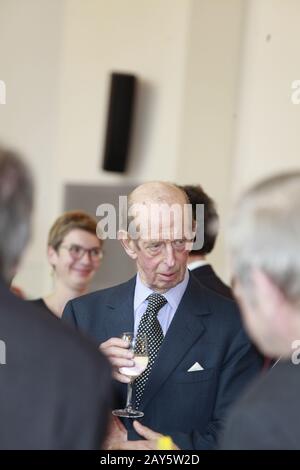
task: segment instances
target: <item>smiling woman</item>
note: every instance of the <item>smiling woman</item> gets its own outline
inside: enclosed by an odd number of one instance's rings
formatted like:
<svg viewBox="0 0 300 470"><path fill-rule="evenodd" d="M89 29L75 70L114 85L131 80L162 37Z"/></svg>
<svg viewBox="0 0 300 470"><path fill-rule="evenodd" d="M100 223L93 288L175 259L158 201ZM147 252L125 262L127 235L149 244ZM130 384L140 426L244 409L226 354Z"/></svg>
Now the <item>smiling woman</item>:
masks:
<svg viewBox="0 0 300 470"><path fill-rule="evenodd" d="M37 299L31 302L39 303L46 309L58 317L61 317L65 304L72 299L88 292L90 284L96 272L99 268L103 254L102 247L103 241L96 236L96 221L89 215L81 211L72 211L65 213L56 220L50 230L48 240L48 260L53 269L54 288L52 293L46 297Z"/></svg>

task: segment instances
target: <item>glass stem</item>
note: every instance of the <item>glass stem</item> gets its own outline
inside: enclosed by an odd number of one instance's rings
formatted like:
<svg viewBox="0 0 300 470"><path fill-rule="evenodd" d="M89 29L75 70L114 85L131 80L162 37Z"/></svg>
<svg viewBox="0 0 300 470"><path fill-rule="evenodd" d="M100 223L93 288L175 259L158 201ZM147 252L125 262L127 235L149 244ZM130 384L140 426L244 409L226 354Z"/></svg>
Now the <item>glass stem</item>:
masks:
<svg viewBox="0 0 300 470"><path fill-rule="evenodd" d="M126 409L131 410L133 409L132 402L133 387L133 383L131 382L128 383L127 392Z"/></svg>

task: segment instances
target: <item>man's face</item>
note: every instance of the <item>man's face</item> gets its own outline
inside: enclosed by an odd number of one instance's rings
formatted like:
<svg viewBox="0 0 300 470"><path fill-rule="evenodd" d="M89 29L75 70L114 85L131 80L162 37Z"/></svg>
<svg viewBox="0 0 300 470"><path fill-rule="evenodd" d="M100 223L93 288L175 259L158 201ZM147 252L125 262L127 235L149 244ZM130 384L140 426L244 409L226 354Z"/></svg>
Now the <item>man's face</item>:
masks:
<svg viewBox="0 0 300 470"><path fill-rule="evenodd" d="M139 240L137 243L136 255L137 254L136 262L138 271L144 284L156 292L163 293L174 287L184 279L189 251L185 248L186 242L181 239L179 240Z"/></svg>
<svg viewBox="0 0 300 470"><path fill-rule="evenodd" d="M183 220L174 220L164 217L158 221L156 217L148 219L146 225L148 229L153 221L154 232L141 230L139 237L135 240L132 239L128 242L129 250L124 246L129 256L136 260L138 271L144 284L156 292L163 293L174 287L184 279L189 252L192 246L193 235L184 231Z"/></svg>
<svg viewBox="0 0 300 470"><path fill-rule="evenodd" d="M278 357L281 353L281 333L277 327L277 323L274 319L272 312L273 304L274 300L272 294L263 291L263 286L259 286L259 288L254 284L253 286L252 301L249 300L249 293L247 293L244 287L237 281L235 282L234 292L241 309L244 325L250 337L262 353L269 357Z"/></svg>

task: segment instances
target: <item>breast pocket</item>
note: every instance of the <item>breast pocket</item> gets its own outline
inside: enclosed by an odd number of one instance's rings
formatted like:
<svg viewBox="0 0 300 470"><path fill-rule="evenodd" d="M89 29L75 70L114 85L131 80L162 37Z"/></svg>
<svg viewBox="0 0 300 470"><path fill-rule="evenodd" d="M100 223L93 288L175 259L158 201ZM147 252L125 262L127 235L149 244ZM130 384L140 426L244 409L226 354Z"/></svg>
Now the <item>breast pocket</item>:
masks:
<svg viewBox="0 0 300 470"><path fill-rule="evenodd" d="M191 383L204 381L211 380L215 375L215 370L216 369L213 368L209 369L191 372L183 371L178 371L173 373L171 378L169 379L173 382L180 383Z"/></svg>

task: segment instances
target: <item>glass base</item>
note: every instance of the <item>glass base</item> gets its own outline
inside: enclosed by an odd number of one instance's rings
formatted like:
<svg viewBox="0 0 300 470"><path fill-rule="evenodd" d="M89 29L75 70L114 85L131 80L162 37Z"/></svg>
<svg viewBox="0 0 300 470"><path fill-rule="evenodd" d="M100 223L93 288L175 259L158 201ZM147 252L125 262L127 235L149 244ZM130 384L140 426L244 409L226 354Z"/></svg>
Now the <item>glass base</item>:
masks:
<svg viewBox="0 0 300 470"><path fill-rule="evenodd" d="M128 408L127 409L125 408L126 409L121 409L113 410L112 413L115 416L126 418L134 418L132 419L140 418L144 416L144 413L140 411Z"/></svg>

